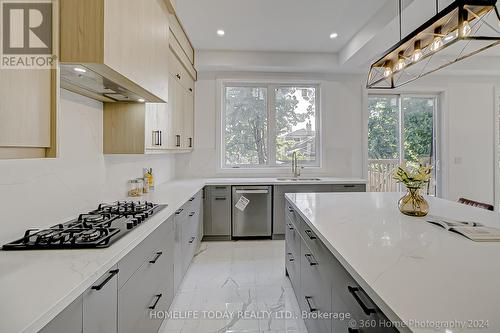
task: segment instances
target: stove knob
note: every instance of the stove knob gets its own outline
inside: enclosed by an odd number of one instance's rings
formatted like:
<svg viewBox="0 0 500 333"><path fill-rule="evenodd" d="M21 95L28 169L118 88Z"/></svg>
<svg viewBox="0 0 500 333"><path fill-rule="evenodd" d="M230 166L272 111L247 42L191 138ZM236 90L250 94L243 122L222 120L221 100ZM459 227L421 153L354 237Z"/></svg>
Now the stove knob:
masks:
<svg viewBox="0 0 500 333"><path fill-rule="evenodd" d="M139 220L137 219L132 219L132 222L134 227L138 225L139 224Z"/></svg>
<svg viewBox="0 0 500 333"><path fill-rule="evenodd" d="M133 222L127 222L126 226L127 228L128 229L132 229L134 226Z"/></svg>

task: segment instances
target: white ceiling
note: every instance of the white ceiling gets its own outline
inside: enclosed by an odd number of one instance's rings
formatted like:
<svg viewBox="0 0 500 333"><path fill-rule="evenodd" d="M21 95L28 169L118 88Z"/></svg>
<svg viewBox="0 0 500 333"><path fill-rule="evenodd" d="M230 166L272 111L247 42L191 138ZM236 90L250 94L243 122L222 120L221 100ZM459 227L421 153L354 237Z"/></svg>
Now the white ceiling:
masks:
<svg viewBox="0 0 500 333"><path fill-rule="evenodd" d="M177 13L195 48L199 50L235 50L305 52L339 52L346 43L383 7L387 0L236 0L177 0ZM223 38L216 35L217 29L223 29L227 33ZM337 39L331 40L328 35L335 31L340 35Z"/></svg>

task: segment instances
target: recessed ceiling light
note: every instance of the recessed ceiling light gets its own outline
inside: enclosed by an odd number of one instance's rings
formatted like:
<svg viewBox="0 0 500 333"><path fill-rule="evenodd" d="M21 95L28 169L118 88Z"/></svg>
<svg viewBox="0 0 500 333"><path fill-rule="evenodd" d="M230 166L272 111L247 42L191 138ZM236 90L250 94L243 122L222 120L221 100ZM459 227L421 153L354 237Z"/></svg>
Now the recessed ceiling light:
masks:
<svg viewBox="0 0 500 333"><path fill-rule="evenodd" d="M143 103L145 102L145 99L141 98L140 99L139 97L138 102Z"/></svg>
<svg viewBox="0 0 500 333"><path fill-rule="evenodd" d="M220 36L224 36L225 35L225 31L221 29L218 29L217 31L217 35Z"/></svg>
<svg viewBox="0 0 500 333"><path fill-rule="evenodd" d="M331 33L329 37L331 38L329 39L334 39L338 37L338 33L334 32L332 33Z"/></svg>
<svg viewBox="0 0 500 333"><path fill-rule="evenodd" d="M80 67L76 67L75 66L74 71L82 73L86 73L86 70Z"/></svg>

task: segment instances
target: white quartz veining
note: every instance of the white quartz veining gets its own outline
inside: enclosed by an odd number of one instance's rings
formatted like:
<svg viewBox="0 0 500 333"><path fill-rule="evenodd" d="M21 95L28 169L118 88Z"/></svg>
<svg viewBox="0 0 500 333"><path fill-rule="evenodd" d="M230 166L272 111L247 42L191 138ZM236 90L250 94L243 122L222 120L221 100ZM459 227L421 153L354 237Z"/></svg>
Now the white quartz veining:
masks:
<svg viewBox="0 0 500 333"><path fill-rule="evenodd" d="M476 331L500 333L500 243L478 243L425 222L425 218L408 217L398 212L397 203L401 193L322 193L318 194L286 194L299 213L325 244L391 320L406 323L410 332L437 332L450 333ZM493 226L500 227L500 214L435 198L429 198L430 214L459 219L467 219Z"/></svg>

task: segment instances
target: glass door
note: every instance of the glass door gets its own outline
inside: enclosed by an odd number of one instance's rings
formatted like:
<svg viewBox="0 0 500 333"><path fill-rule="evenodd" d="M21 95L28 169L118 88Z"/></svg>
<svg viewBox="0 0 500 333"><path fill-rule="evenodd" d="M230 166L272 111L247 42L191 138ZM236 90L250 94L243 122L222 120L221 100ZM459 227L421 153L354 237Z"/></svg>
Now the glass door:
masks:
<svg viewBox="0 0 500 333"><path fill-rule="evenodd" d="M437 195L439 167L438 158L437 122L438 98L433 95L370 95L368 103L368 168L369 190L377 192L392 192L401 190L400 185L394 181L393 174L399 165L408 163L429 165L433 165L433 179L425 191L428 195Z"/></svg>

